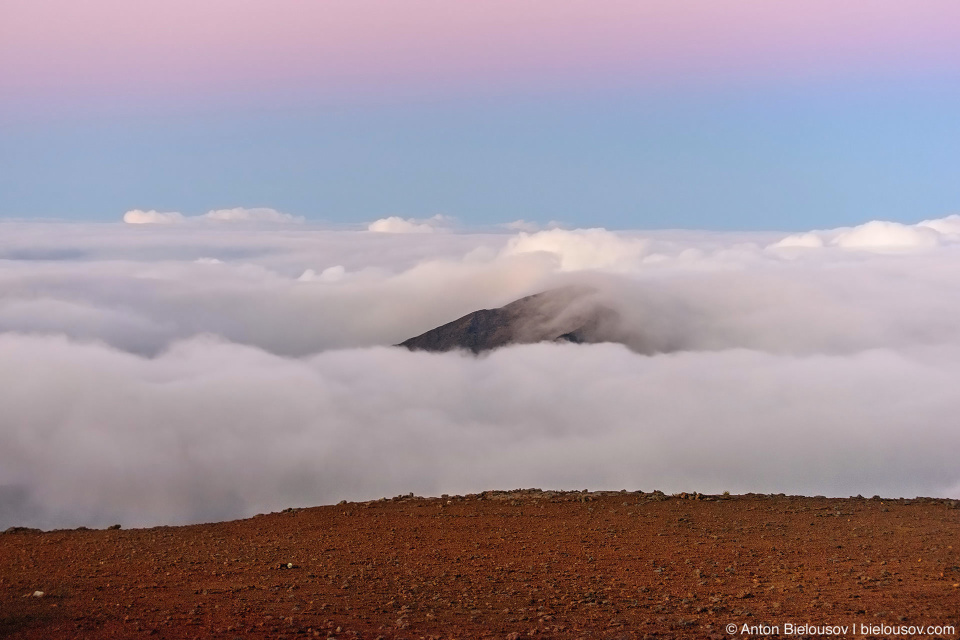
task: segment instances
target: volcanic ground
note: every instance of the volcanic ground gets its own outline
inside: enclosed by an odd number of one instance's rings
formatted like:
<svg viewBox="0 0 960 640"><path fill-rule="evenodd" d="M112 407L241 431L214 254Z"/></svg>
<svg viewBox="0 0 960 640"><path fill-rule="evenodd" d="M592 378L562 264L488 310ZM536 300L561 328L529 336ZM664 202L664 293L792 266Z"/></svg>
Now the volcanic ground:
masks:
<svg viewBox="0 0 960 640"><path fill-rule="evenodd" d="M13 528L0 536L0 636L15 638L362 638L366 639L533 638L720 638L762 636L762 626L778 626L781 637L789 635L786 625L854 625L860 637L891 637L882 628L960 624L960 509L957 501L937 499L829 498L774 495L713 496L632 492L560 492L520 490L435 498L405 497L284 511L233 522L139 529L34 531ZM957 638L955 631L923 636Z"/></svg>

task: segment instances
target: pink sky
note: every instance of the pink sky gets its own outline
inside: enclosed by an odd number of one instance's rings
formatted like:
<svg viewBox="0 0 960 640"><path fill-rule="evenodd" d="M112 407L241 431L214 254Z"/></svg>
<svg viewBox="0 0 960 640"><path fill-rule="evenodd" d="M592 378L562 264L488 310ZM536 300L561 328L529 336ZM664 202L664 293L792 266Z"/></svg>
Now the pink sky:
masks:
<svg viewBox="0 0 960 640"><path fill-rule="evenodd" d="M766 0L179 0L4 0L0 5L0 94L23 101L54 98L60 100L100 96L189 98L199 96L249 94L264 90L318 95L381 94L529 88L632 87L855 78L878 78L914 74L955 73L960 67L960 3L955 0L808 0L789 2Z"/></svg>

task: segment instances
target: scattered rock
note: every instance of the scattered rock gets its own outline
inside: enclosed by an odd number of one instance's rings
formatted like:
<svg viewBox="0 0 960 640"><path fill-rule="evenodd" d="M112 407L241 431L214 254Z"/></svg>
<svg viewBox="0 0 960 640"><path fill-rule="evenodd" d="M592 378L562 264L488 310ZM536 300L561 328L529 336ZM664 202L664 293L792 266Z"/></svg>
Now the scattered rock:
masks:
<svg viewBox="0 0 960 640"><path fill-rule="evenodd" d="M225 523L127 530L122 537L100 529L80 535L67 531L0 536L0 556L11 568L0 572L0 612L25 611L31 627L24 637L79 637L96 640L119 636L189 638L216 635L262 640L279 637L394 638L554 638L621 638L716 637L725 624L806 618L814 606L824 616L856 622L953 619L960 575L953 537L960 520L950 501L917 498L913 503L762 495L723 496L723 501L707 502L713 496L613 491L553 491L514 489L438 498L417 498L411 494L371 502L373 509L328 505ZM290 555L310 566L300 573ZM6 631L9 618L0 617L0 636Z"/></svg>
<svg viewBox="0 0 960 640"><path fill-rule="evenodd" d="M12 526L3 531L4 534L28 534L43 533L40 529L25 527L16 526Z"/></svg>

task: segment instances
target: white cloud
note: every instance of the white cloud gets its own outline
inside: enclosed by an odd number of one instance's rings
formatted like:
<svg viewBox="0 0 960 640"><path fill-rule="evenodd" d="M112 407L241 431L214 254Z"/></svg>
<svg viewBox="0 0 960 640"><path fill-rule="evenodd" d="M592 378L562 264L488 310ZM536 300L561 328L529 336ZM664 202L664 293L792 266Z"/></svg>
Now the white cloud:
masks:
<svg viewBox="0 0 960 640"><path fill-rule="evenodd" d="M510 231L533 233L540 230L540 225L535 222L528 221L521 219L519 219L514 221L500 224L499 226Z"/></svg>
<svg viewBox="0 0 960 640"><path fill-rule="evenodd" d="M810 233L825 242L820 249L764 250L775 238L768 235L677 232L544 231L532 234L380 234L325 230L304 224L296 234L240 224L161 225L145 234L127 225L0 223L0 361L19 363L0 372L0 527L171 523L237 517L271 509L401 493L439 494L521 486L884 495L960 495L960 474L951 454L958 446L960 340L957 260L960 246L950 238L951 218L915 225L941 236L937 244L896 251L862 250L911 234L894 225L863 225L845 246L832 242L850 229ZM620 320L608 329L634 350L617 345L535 345L503 349L481 358L408 352L388 346L479 308L496 307L525 294L567 283L590 284L596 292L580 301L613 307Z"/></svg>
<svg viewBox="0 0 960 640"><path fill-rule="evenodd" d="M771 245L771 249L790 248L820 248L829 246L844 249L877 251L896 250L912 250L929 248L960 240L960 216L953 215L942 219L926 220L913 225L908 225L895 222L874 220L857 226L807 232L788 236Z"/></svg>
<svg viewBox="0 0 960 640"><path fill-rule="evenodd" d="M576 271L588 269L614 269L621 270L636 267L650 247L649 241L635 238L624 238L604 229L595 228L571 230L554 229L531 234L522 232L508 243L503 253L506 256L536 253L548 254L555 258L561 271Z"/></svg>
<svg viewBox="0 0 960 640"><path fill-rule="evenodd" d="M376 220L368 225L367 230L371 232L400 234L433 233L448 228L452 218L438 214L430 218L424 219L404 218L393 216Z"/></svg>
<svg viewBox="0 0 960 640"><path fill-rule="evenodd" d="M775 243L771 246L775 248L822 248L825 244L823 237L819 234L815 232L804 233L791 235Z"/></svg>
<svg viewBox="0 0 960 640"><path fill-rule="evenodd" d="M864 248L868 249L932 247L940 244L940 234L933 229L917 226L904 225L899 223L883 221L872 221L848 230L842 231L833 238L832 243L836 246L844 248Z"/></svg>
<svg viewBox="0 0 960 640"><path fill-rule="evenodd" d="M25 364L1 375L3 481L24 488L17 523L47 526L122 523L128 526L231 518L280 508L413 492L429 495L528 486L718 492L767 491L813 494L941 495L958 481L954 456L960 441L953 419L960 406L955 391L960 359L956 349L934 355L873 351L850 356L790 356L743 350L643 358L617 346L537 345L500 351L480 360L454 355L413 354L390 348L329 352L305 359L282 358L248 347L201 340L180 343L157 358L146 359L96 345L72 343L59 338L0 337L0 358Z"/></svg>
<svg viewBox="0 0 960 640"><path fill-rule="evenodd" d="M960 215L954 214L938 219L934 219L921 221L917 226L929 228L934 230L945 236L949 236L956 240L960 234Z"/></svg>
<svg viewBox="0 0 960 640"><path fill-rule="evenodd" d="M280 212L271 208L238 208L213 210L199 217L200 219L219 222L258 222L281 223L304 223L304 218Z"/></svg>
<svg viewBox="0 0 960 640"><path fill-rule="evenodd" d="M128 211L123 215L123 222L130 224L174 224L183 222L185 218L180 212L160 212L153 210L145 211L136 209Z"/></svg>
<svg viewBox="0 0 960 640"><path fill-rule="evenodd" d="M275 223L279 224L300 223L304 222L304 218L280 212L271 208L238 208L212 210L198 216L185 216L179 212L167 212L132 210L125 213L123 217L124 222L130 224L172 224L188 222L239 223Z"/></svg>
<svg viewBox="0 0 960 640"><path fill-rule="evenodd" d="M306 269L297 280L303 282L336 282L342 280L346 273L345 269L341 264L326 268L318 274L312 269Z"/></svg>

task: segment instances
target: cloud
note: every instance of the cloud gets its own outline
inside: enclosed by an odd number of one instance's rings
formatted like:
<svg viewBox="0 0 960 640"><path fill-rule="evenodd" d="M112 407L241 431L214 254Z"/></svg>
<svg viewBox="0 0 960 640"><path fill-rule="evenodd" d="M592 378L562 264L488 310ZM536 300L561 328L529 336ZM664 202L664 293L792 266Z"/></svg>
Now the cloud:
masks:
<svg viewBox="0 0 960 640"><path fill-rule="evenodd" d="M124 222L130 224L174 224L188 222L243 223L272 223L281 224L300 223L304 222L304 218L280 212L271 208L238 208L212 210L198 216L186 216L178 212L165 212L134 210L126 212L123 217Z"/></svg>
<svg viewBox="0 0 960 640"><path fill-rule="evenodd" d="M960 215L954 214L938 219L934 219L921 221L917 226L932 229L937 232L954 240L960 239Z"/></svg>
<svg viewBox="0 0 960 640"><path fill-rule="evenodd" d="M548 221L545 225L532 221L528 221L521 219L513 221L499 224L498 227L515 232L520 232L535 233L547 229L564 229L569 226L559 221L553 220Z"/></svg>
<svg viewBox="0 0 960 640"><path fill-rule="evenodd" d="M504 256L538 253L548 254L555 259L561 271L576 271L588 269L626 269L636 266L648 251L650 245L646 240L624 238L604 229L588 229L567 230L557 229L532 233L521 232L518 236L510 240L503 252Z"/></svg>
<svg viewBox="0 0 960 640"><path fill-rule="evenodd" d="M872 221L848 230L838 233L831 243L836 246L846 248L901 248L930 247L939 245L941 234L932 229L919 226L909 226L894 222L880 221Z"/></svg>
<svg viewBox="0 0 960 640"><path fill-rule="evenodd" d="M259 222L282 223L304 223L304 218L280 212L271 208L238 208L213 210L199 217L200 219L219 222Z"/></svg>
<svg viewBox="0 0 960 640"><path fill-rule="evenodd" d="M175 224L185 221L185 217L180 212L160 212L153 210L145 211L137 209L128 211L123 215L123 222L130 224Z"/></svg>
<svg viewBox="0 0 960 640"><path fill-rule="evenodd" d="M770 246L773 248L821 248L825 246L824 238L819 234L815 232L805 232L807 233L796 234L788 236Z"/></svg>
<svg viewBox="0 0 960 640"><path fill-rule="evenodd" d="M0 340L0 358L26 363L17 374L5 369L0 390L3 407L3 481L22 490L20 523L46 526L121 523L130 526L230 518L288 507L392 495L409 490L426 496L522 486L663 489L669 491L778 491L812 494L941 495L956 486L955 452L960 438L954 426L958 353L903 354L881 349L850 356L785 356L745 350L643 358L616 345L540 345L502 350L480 360L454 355L413 354L390 348L326 352L306 359L281 358L254 348L200 339L179 343L155 359L57 338L6 336Z"/></svg>
<svg viewBox="0 0 960 640"><path fill-rule="evenodd" d="M400 234L423 233L433 233L448 228L451 218L439 214L430 218L424 219L404 218L393 216L376 220L368 225L367 230L371 232Z"/></svg>
<svg viewBox="0 0 960 640"><path fill-rule="evenodd" d="M828 230L814 231L788 236L771 245L772 249L787 248L812 248L835 247L845 249L881 251L888 250L910 250L928 248L960 240L960 216L953 215L942 219L926 220L914 225L908 225L895 222L874 220L854 227L845 227Z"/></svg>
<svg viewBox="0 0 960 640"><path fill-rule="evenodd" d="M163 224L145 234L128 225L0 223L0 361L19 363L0 372L0 527L180 523L247 516L266 510L412 492L432 495L522 486L778 492L835 495L960 496L960 474L950 453L958 447L956 379L960 376L960 301L956 300L958 244L948 237L957 221L949 218L911 225L940 235L939 243L894 251L862 250L862 243L830 244L849 229L809 233L826 241L821 249L768 249L778 238L769 234L560 230L516 234L375 234L300 226L297 233L229 224ZM520 296L563 284L587 284L594 292L577 303L613 307L619 320L608 329L627 345L541 345L505 348L483 357L409 352L389 346L476 309L499 306ZM902 228L863 224L860 234L886 242Z"/></svg>
<svg viewBox="0 0 960 640"><path fill-rule="evenodd" d="M303 282L336 282L343 279L346 273L345 269L341 264L326 268L318 274L312 269L306 269L297 280Z"/></svg>
<svg viewBox="0 0 960 640"><path fill-rule="evenodd" d="M528 221L521 219L519 219L514 221L500 224L499 226L510 231L521 232L534 233L540 230L540 225L535 222Z"/></svg>

